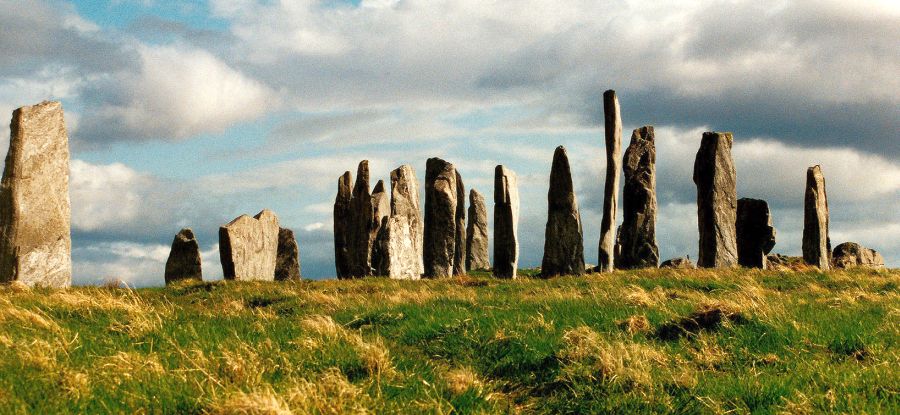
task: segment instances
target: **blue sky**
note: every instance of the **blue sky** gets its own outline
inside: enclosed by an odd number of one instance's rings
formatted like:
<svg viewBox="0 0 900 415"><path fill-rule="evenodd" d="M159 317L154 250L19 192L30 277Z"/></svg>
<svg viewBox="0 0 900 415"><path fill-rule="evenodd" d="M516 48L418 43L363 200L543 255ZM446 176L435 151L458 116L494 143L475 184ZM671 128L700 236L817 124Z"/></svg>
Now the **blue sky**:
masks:
<svg viewBox="0 0 900 415"><path fill-rule="evenodd" d="M648 124L656 126L659 209L657 232L662 258L696 254L697 237L692 162L703 130L734 131L739 196L769 200L779 238L774 251L798 256L802 229L803 184L806 167L821 163L827 179L834 245L853 240L882 252L890 265L900 267L900 98L899 7L893 2L706 1L622 2L524 0L520 2L393 0L334 1L220 0L189 2L157 0L66 1L40 0L29 2L0 0L0 114L49 98L63 101L72 145L73 260L76 284L92 284L116 277L136 285L160 285L170 242L180 227L191 226L202 243L205 278L221 278L216 242L218 226L241 214L272 208L299 239L304 277L325 278L334 275L331 208L338 176L368 158L376 178L403 164L412 164L421 180L427 157L441 157L456 164L466 183L490 197L493 166L502 163L520 174L522 266L540 265L550 164L555 146L567 146L584 223L586 260L596 262L604 165L602 91L616 88L622 105L625 147L632 129Z"/></svg>

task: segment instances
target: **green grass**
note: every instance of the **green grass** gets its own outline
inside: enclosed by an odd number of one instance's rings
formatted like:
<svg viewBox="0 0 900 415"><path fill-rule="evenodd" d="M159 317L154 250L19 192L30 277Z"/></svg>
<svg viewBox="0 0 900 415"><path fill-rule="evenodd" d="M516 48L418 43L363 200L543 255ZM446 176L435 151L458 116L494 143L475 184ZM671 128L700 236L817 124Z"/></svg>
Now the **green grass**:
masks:
<svg viewBox="0 0 900 415"><path fill-rule="evenodd" d="M0 413L412 413L900 413L900 271L789 272L648 270L552 279L495 280L483 275L432 281L394 281L382 279L288 283L212 282L151 289L75 288L63 291L0 286Z"/></svg>

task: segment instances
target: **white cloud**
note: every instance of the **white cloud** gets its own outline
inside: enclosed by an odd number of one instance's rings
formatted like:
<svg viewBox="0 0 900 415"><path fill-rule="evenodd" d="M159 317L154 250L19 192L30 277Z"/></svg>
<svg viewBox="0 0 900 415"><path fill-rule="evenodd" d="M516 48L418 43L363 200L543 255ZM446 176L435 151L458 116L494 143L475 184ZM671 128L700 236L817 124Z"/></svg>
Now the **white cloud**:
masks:
<svg viewBox="0 0 900 415"><path fill-rule="evenodd" d="M70 195L72 207L72 227L78 230L91 231L101 230L112 226L130 223L143 214L144 203L141 191L151 184L151 179L120 163L105 165L96 165L75 159L70 162Z"/></svg>

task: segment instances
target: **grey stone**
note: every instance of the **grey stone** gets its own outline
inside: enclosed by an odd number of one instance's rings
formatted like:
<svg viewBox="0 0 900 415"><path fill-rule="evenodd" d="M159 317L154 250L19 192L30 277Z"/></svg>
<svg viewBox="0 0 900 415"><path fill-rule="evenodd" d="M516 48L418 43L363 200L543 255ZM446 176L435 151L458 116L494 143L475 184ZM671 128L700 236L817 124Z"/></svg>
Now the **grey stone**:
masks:
<svg viewBox="0 0 900 415"><path fill-rule="evenodd" d="M844 269L858 267L866 268L881 269L885 267L884 259L882 255L876 251L852 242L846 242L835 247L832 257L834 267Z"/></svg>
<svg viewBox="0 0 900 415"><path fill-rule="evenodd" d="M583 234L581 220L571 175L571 170L566 151L562 145L555 149L550 176L550 183L548 193L548 218L545 231L545 241L541 272L542 277L549 277L559 275L582 275L585 271L583 248Z"/></svg>
<svg viewBox="0 0 900 415"><path fill-rule="evenodd" d="M384 233L382 228L388 225L390 213L390 197L385 188L383 181L379 180L373 190L372 195L373 219L372 228L369 235L370 245L370 272L366 275L374 275L378 274L380 264L387 260L385 257L389 254L383 249L383 245L379 245L378 236Z"/></svg>
<svg viewBox="0 0 900 415"><path fill-rule="evenodd" d="M738 262L736 232L737 199L736 194L736 174L731 153L733 138L731 132L705 132L695 159L693 179L697 188L698 226L699 230L699 253L698 266L706 268L726 268L736 266Z"/></svg>
<svg viewBox="0 0 900 415"><path fill-rule="evenodd" d="M466 196L465 187L461 176L457 169L456 174L456 185L457 189L456 198L457 202L456 209L456 231L454 261L454 275L464 275L467 273L466 262L466 203L465 205Z"/></svg>
<svg viewBox="0 0 900 415"><path fill-rule="evenodd" d="M601 235L599 245L598 272L608 272L615 269L615 252L616 234L615 229L619 182L619 171L620 167L619 156L621 149L621 138L622 126L619 103L615 91L609 90L604 93L604 107L606 158L606 172L602 220L601 221Z"/></svg>
<svg viewBox="0 0 900 415"><path fill-rule="evenodd" d="M655 189L655 134L652 126L645 126L633 131L630 143L623 156L623 165L625 182L623 190L623 222L618 231L615 264L616 268L621 269L654 268L658 266L659 256L655 230L657 211L657 201Z"/></svg>
<svg viewBox="0 0 900 415"><path fill-rule="evenodd" d="M377 234L374 213L373 200L369 186L369 169L367 160L363 160L358 164L357 177L352 192L352 197L350 201L350 215L349 250L351 261L350 278L360 278L372 275L372 265L371 258L374 239Z"/></svg>
<svg viewBox="0 0 900 415"><path fill-rule="evenodd" d="M495 169L494 192L494 259L493 276L500 278L516 278L519 253L518 235L519 199L516 173L499 164Z"/></svg>
<svg viewBox="0 0 900 415"><path fill-rule="evenodd" d="M293 231L285 228L279 228L275 275L275 281L297 281L301 280L301 271L299 247Z"/></svg>
<svg viewBox="0 0 900 415"><path fill-rule="evenodd" d="M378 274L395 279L419 279L423 271L423 262L422 221L419 205L418 183L413 168L407 164L392 171L390 175L391 183L390 216L383 219L383 225L380 230L376 245L381 254L377 255L378 261Z"/></svg>
<svg viewBox="0 0 900 415"><path fill-rule="evenodd" d="M486 270L490 269L487 212L484 197L474 189L470 190L469 198L467 238L467 250L466 265L468 270Z"/></svg>
<svg viewBox="0 0 900 415"><path fill-rule="evenodd" d="M334 229L335 262L337 277L339 279L352 278L351 232L352 224L351 206L352 192L351 182L353 182L351 172L347 171L338 179L338 191L336 196L333 211Z"/></svg>
<svg viewBox="0 0 900 415"><path fill-rule="evenodd" d="M686 257L677 257L679 258L674 258L663 261L658 268L677 269L695 269L696 267L690 259Z"/></svg>
<svg viewBox="0 0 900 415"><path fill-rule="evenodd" d="M165 272L164 276L166 285L181 280L191 280L202 281L202 271L200 250L199 245L192 230L188 228L181 230L174 238L168 258L165 267Z"/></svg>
<svg viewBox="0 0 900 415"><path fill-rule="evenodd" d="M737 243L739 264L745 267L760 268L764 269L768 268L767 254L773 249L776 243L776 233L767 202L757 199L743 198L738 200L736 229L737 235Z"/></svg>
<svg viewBox="0 0 900 415"><path fill-rule="evenodd" d="M426 164L424 238L423 260L424 264L424 276L428 278L448 277L453 275L456 249L457 195L456 171L453 165L438 158L429 158Z"/></svg>
<svg viewBox="0 0 900 415"><path fill-rule="evenodd" d="M269 210L265 209L252 218L246 215L242 215L219 229L219 248L224 277L228 280L259 280L270 281L274 280L279 234L279 226L277 216Z"/></svg>
<svg viewBox="0 0 900 415"><path fill-rule="evenodd" d="M805 194L804 223L802 246L803 258L806 263L827 271L830 267L831 244L829 234L829 214L825 181L820 165L808 167Z"/></svg>
<svg viewBox="0 0 900 415"><path fill-rule="evenodd" d="M43 286L61 288L70 286L72 273L71 252L69 181L69 155L68 138L61 103L46 101L33 106L26 106L13 111L10 126L10 141L0 188L0 282L17 282L30 286Z"/></svg>

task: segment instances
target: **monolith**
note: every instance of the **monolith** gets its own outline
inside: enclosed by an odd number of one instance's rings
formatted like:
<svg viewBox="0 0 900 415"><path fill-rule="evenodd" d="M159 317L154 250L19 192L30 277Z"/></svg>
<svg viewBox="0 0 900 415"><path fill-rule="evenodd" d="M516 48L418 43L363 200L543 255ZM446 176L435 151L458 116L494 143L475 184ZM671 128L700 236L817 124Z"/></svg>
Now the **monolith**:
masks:
<svg viewBox="0 0 900 415"><path fill-rule="evenodd" d="M279 228L275 274L275 281L297 281L301 280L301 269L299 253L299 247L293 231L285 228Z"/></svg>
<svg viewBox="0 0 900 415"><path fill-rule="evenodd" d="M606 172L603 207L603 213L601 223L601 233L599 245L599 254L597 270L601 272L608 272L615 269L616 216L619 184L619 156L621 149L621 133L622 129L619 103L615 91L609 90L603 94L604 104L604 121L606 153Z"/></svg>
<svg viewBox="0 0 900 415"><path fill-rule="evenodd" d="M699 240L699 252L698 267L709 268L732 267L738 264L736 233L737 198L736 193L736 174L731 154L733 139L732 132L705 132L702 137L701 144L695 159L693 178L697 188L697 197Z"/></svg>
<svg viewBox="0 0 900 415"><path fill-rule="evenodd" d="M802 246L803 258L807 264L818 267L823 270L828 270L830 266L831 245L829 235L829 215L825 181L820 165L808 167L805 194L804 223Z"/></svg>
<svg viewBox="0 0 900 415"><path fill-rule="evenodd" d="M550 183L548 193L548 218L545 230L545 241L541 272L542 277L549 277L559 275L582 275L585 271L583 248L583 236L581 220L573 184L569 162L566 151L562 145L555 149L550 176Z"/></svg>
<svg viewBox="0 0 900 415"><path fill-rule="evenodd" d="M495 169L494 192L494 259L493 276L500 278L516 278L519 252L518 235L519 199L516 174L511 170L499 164Z"/></svg>
<svg viewBox="0 0 900 415"><path fill-rule="evenodd" d="M269 210L265 209L252 218L247 215L242 215L219 229L219 248L224 277L228 280L263 280L270 281L274 280L279 234L279 226L277 216Z"/></svg>
<svg viewBox="0 0 900 415"><path fill-rule="evenodd" d="M351 233L352 223L351 213L352 185L353 179L350 171L346 171L338 180L338 191L335 199L333 211L334 229L335 265L338 280L352 277Z"/></svg>
<svg viewBox="0 0 900 415"><path fill-rule="evenodd" d="M465 275L467 271L466 264L466 203L465 205L466 195L465 188L461 176L457 169L456 174L456 230L454 260L454 275Z"/></svg>
<svg viewBox="0 0 900 415"><path fill-rule="evenodd" d="M422 220L419 205L418 183L413 168L408 165L403 165L390 173L391 186L390 216L385 218L377 239L376 246L380 252L377 269L378 275L387 276L394 279L419 279L423 271Z"/></svg>
<svg viewBox="0 0 900 415"><path fill-rule="evenodd" d="M424 235L423 261L424 265L424 276L430 278L448 277L453 275L456 249L457 195L456 170L452 164L438 158L429 158L426 164Z"/></svg>
<svg viewBox="0 0 900 415"><path fill-rule="evenodd" d="M746 267L767 269L768 265L767 255L774 247L776 243L776 233L767 202L762 200L746 198L738 199L736 230L739 265Z"/></svg>
<svg viewBox="0 0 900 415"><path fill-rule="evenodd" d="M179 231L176 235L171 246L170 253L166 262L164 277L166 285L181 280L191 280L202 281L201 258L199 246L192 229L186 228Z"/></svg>
<svg viewBox="0 0 900 415"><path fill-rule="evenodd" d="M368 275L380 275L379 264L383 262L387 253L378 242L378 237L382 232L382 228L387 225L388 219L390 215L390 196L386 190L383 181L379 180L374 188L371 196L373 213L371 228L369 232L369 247L370 251L369 255L370 271Z"/></svg>
<svg viewBox="0 0 900 415"><path fill-rule="evenodd" d="M655 231L657 212L657 201L655 187L655 162L656 158L654 130L652 126L645 126L633 131L630 143L623 156L623 167L625 180L622 197L623 203L623 222L618 231L615 264L617 269L655 268L658 264L659 256Z"/></svg>
<svg viewBox="0 0 900 415"><path fill-rule="evenodd" d="M62 288L70 286L72 273L71 252L69 181L69 155L68 138L61 103L46 101L36 105L23 107L13 111L10 126L10 142L0 188L0 282L18 281L29 286L42 286Z"/></svg>
<svg viewBox="0 0 900 415"><path fill-rule="evenodd" d="M466 266L467 270L487 270L490 268L487 214L484 197L474 189L471 189L469 195L468 220L467 235Z"/></svg>
<svg viewBox="0 0 900 415"><path fill-rule="evenodd" d="M879 269L885 267L884 259L882 255L876 251L852 242L845 242L834 248L832 259L835 268L851 268L858 267Z"/></svg>

